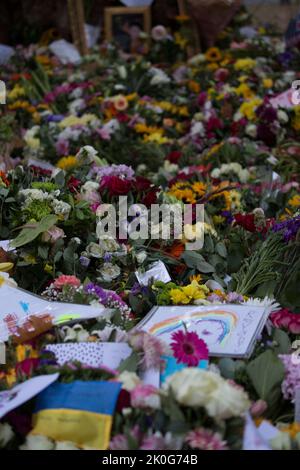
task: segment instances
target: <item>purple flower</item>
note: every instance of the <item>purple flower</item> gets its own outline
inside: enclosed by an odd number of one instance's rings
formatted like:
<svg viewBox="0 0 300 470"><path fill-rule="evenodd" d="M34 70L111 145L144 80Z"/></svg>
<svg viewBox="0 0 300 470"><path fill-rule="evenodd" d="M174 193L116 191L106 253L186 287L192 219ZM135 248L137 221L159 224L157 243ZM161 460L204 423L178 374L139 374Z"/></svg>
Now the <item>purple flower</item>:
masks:
<svg viewBox="0 0 300 470"><path fill-rule="evenodd" d="M131 180L133 179L135 174L134 170L130 167L124 164L120 165L112 164L114 165L99 167L94 167L93 170L97 175L100 180L105 177L115 176L126 179L127 180Z"/></svg>
<svg viewBox="0 0 300 470"><path fill-rule="evenodd" d="M300 388L300 368L299 364L297 360L293 361L293 355L279 355L279 357L282 361L284 365L285 369L285 379L282 384L282 392L285 399L293 401L295 400L296 390Z"/></svg>
<svg viewBox="0 0 300 470"><path fill-rule="evenodd" d="M229 211L222 211L220 215L226 219L226 222L227 224L231 224L233 222L234 218L231 212Z"/></svg>
<svg viewBox="0 0 300 470"><path fill-rule="evenodd" d="M298 216L291 219L278 223L273 226L273 231L276 232L283 232L283 237L286 243L287 242L288 242L296 237L297 234L300 229L300 216Z"/></svg>
<svg viewBox="0 0 300 470"><path fill-rule="evenodd" d="M90 263L90 259L84 256L81 256L79 260L81 265L84 267L88 267Z"/></svg>

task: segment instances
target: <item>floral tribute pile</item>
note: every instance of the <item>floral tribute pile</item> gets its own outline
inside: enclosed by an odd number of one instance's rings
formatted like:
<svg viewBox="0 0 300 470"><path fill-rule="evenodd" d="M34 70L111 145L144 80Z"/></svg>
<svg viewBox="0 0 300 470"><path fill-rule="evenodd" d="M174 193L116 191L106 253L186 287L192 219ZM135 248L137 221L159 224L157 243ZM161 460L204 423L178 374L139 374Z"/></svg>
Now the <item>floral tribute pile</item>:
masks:
<svg viewBox="0 0 300 470"><path fill-rule="evenodd" d="M10 250L0 249L0 284L13 283L48 300L88 305L104 306L109 314L95 319L61 324L46 328L39 324L29 338L12 336L6 344L6 364L0 367L0 389L6 391L33 378L58 373L52 398L58 398L63 388L85 383L120 386L105 438L96 446L75 428L72 433L47 435L36 418L36 405L42 401L36 396L3 416L0 422L0 447L6 449L87 449L91 448L162 450L173 449L221 450L242 448L246 417L258 428L262 422L269 422L276 436L265 444L272 449L300 449L300 424L294 410L299 406L300 370L297 348L300 337L300 223L299 160L300 106L275 105L274 98L288 90L299 75L300 55L298 50L286 49L283 39L262 29L245 28L246 15L237 15L230 28L222 33L217 46L193 57L188 57L189 39L184 35L185 19L181 17L178 30L174 35L157 25L152 32L152 47L146 57L126 57L113 45L105 45L85 58L80 65L62 65L46 46L19 47L11 62L3 69L2 78L7 85L7 105L0 108L0 141L3 164L0 174L0 238L12 241ZM154 306L242 304L250 300L256 305L268 305L272 312L250 358L242 360L211 357L205 341L184 325L169 345L135 327ZM185 242L194 238L197 225L192 223L185 227L185 239L124 240L100 236L97 227L106 203L117 207L119 196L127 196L131 204L143 204L149 208L154 204L205 204L204 245L199 251L185 251ZM115 369L108 363L97 367L78 361L60 364L46 348L58 344L124 343L131 347L131 354ZM153 368L163 366L165 355L173 357L179 369L158 388L143 379ZM144 274L157 261L162 261L170 276L167 282L153 278L142 284L134 273ZM163 231L164 220L156 225L157 235ZM206 368L197 367L202 360L209 362Z"/></svg>

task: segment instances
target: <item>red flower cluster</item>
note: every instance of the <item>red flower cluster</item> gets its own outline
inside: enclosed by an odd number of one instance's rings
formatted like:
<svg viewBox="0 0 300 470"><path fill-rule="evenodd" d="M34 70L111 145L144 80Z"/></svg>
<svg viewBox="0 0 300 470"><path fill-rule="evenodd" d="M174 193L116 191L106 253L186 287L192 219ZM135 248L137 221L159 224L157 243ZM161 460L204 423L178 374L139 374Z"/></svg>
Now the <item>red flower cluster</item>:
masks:
<svg viewBox="0 0 300 470"><path fill-rule="evenodd" d="M126 196L131 190L136 196L137 192L141 197L140 202L148 207L153 204L157 203L157 189L148 179L141 176L137 176L134 180L129 180L121 178L117 176L111 175L113 176L105 176L102 180L100 186L100 191L107 190L110 197L117 196Z"/></svg>
<svg viewBox="0 0 300 470"><path fill-rule="evenodd" d="M235 218L235 223L240 226L244 228L246 230L253 233L259 233L266 234L270 228L274 224L274 220L272 219L266 219L265 224L264 226L259 226L256 224L255 215L253 214L237 214L233 217Z"/></svg>
<svg viewBox="0 0 300 470"><path fill-rule="evenodd" d="M270 319L275 327L285 329L294 334L300 334L300 314L295 314L291 312L287 309L282 309L276 312L275 312L270 315Z"/></svg>

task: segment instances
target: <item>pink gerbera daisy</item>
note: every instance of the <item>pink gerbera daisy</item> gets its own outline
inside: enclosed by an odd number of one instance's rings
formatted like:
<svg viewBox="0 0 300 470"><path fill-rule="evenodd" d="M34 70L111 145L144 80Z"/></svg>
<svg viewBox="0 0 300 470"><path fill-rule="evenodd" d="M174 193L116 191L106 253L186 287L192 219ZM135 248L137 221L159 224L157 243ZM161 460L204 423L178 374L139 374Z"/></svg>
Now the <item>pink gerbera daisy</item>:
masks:
<svg viewBox="0 0 300 470"><path fill-rule="evenodd" d="M194 367L198 366L200 360L207 360L209 351L205 342L201 339L199 337L196 332L189 332L179 331L172 334L172 340L171 347L173 351L175 359L176 358L178 363L185 363L190 367Z"/></svg>

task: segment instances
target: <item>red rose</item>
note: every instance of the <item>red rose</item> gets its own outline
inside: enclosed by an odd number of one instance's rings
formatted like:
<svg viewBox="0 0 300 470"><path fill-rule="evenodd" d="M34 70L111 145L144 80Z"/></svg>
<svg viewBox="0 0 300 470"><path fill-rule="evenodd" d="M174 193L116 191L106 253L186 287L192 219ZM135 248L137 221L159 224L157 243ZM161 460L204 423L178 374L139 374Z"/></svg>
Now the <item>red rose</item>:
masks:
<svg viewBox="0 0 300 470"><path fill-rule="evenodd" d="M127 390L123 389L120 392L117 403L116 407L116 411L120 413L121 413L124 408L129 408L131 405L131 396L129 392Z"/></svg>
<svg viewBox="0 0 300 470"><path fill-rule="evenodd" d="M72 176L71 176L67 183L68 189L73 193L77 192L77 191L81 185L81 181L78 179Z"/></svg>
<svg viewBox="0 0 300 470"><path fill-rule="evenodd" d="M152 205L157 203L157 189L156 187L154 188L146 194L146 195L142 200L142 205L143 203L146 207L150 207Z"/></svg>
<svg viewBox="0 0 300 470"><path fill-rule="evenodd" d="M254 214L245 214L247 215L240 214L236 214L235 216L235 220L236 224L242 227L246 230L253 233L256 232L256 227L254 221Z"/></svg>
<svg viewBox="0 0 300 470"><path fill-rule="evenodd" d="M166 158L168 160L172 163L175 164L177 164L182 155L182 152L178 151L173 151L169 153Z"/></svg>
<svg viewBox="0 0 300 470"><path fill-rule="evenodd" d="M109 191L110 196L119 195L127 195L132 188L132 182L128 180L122 179L116 176L107 176L103 178L103 179L100 186L100 190L106 189L110 190Z"/></svg>
<svg viewBox="0 0 300 470"><path fill-rule="evenodd" d="M148 190L151 186L151 181L146 178L141 176L137 176L136 178L135 185L135 189L138 191L144 191Z"/></svg>

